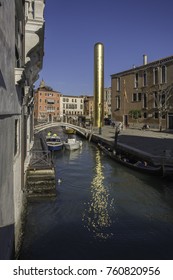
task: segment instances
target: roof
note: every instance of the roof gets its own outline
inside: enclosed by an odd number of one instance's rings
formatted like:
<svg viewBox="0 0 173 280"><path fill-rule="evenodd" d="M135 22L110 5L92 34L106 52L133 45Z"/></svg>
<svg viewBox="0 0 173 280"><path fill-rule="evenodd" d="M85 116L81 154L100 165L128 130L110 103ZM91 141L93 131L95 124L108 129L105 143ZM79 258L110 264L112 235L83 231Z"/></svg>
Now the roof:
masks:
<svg viewBox="0 0 173 280"><path fill-rule="evenodd" d="M142 65L137 67L134 67L130 69L120 72L110 75L112 79L113 78L119 76L121 76L126 75L130 73L134 73L140 70L144 70L148 68L160 65L164 65L166 62L173 61L173 56L168 56L170 57L166 57L152 62L145 64Z"/></svg>

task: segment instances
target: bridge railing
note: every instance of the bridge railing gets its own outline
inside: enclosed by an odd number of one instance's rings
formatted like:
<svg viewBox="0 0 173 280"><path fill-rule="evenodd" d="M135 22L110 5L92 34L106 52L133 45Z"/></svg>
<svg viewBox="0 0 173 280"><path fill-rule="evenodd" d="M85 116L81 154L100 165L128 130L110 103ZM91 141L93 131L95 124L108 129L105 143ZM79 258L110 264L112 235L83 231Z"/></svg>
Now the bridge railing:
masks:
<svg viewBox="0 0 173 280"><path fill-rule="evenodd" d="M52 122L50 123L46 123L37 125L34 127L35 133L37 133L44 129L53 127L58 126L67 126L71 128L73 128L80 133L85 136L87 134L90 132L90 129L85 128L83 127L68 123L64 122Z"/></svg>

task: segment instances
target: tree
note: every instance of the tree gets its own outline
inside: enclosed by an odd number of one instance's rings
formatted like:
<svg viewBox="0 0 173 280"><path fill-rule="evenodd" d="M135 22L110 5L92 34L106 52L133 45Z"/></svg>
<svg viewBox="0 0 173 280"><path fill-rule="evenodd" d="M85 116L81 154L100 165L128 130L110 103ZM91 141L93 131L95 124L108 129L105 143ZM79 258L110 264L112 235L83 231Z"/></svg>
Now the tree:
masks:
<svg viewBox="0 0 173 280"><path fill-rule="evenodd" d="M155 96L155 102L158 113L159 121L159 126L160 132L162 129L162 120L164 115L173 107L173 103L170 102L172 97L173 97L173 83L172 83L164 89L160 89Z"/></svg>
<svg viewBox="0 0 173 280"><path fill-rule="evenodd" d="M137 120L138 122L138 120L141 116L141 110L135 109L129 111L129 116L132 118Z"/></svg>

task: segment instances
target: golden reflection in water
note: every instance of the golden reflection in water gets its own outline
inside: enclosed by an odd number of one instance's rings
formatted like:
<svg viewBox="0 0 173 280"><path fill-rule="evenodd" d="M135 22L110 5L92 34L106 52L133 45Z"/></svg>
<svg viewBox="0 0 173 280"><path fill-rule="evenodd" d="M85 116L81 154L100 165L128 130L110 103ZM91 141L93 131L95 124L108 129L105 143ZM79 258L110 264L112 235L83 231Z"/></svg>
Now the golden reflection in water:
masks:
<svg viewBox="0 0 173 280"><path fill-rule="evenodd" d="M112 223L110 216L110 213L113 208L113 199L112 201L110 200L108 190L105 188L104 183L103 166L102 168L100 152L99 149L96 153L96 160L95 175L91 183L91 201L86 204L86 208L83 215L83 220L85 223L88 230L93 232L94 236L102 239L106 239L110 238L113 234L110 232L110 228Z"/></svg>

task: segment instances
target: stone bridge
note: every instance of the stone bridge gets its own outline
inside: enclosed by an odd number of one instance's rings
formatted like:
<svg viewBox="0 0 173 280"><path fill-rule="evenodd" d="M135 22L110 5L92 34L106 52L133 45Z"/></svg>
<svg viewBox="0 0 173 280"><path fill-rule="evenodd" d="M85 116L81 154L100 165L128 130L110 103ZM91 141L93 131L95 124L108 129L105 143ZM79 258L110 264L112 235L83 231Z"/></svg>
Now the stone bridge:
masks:
<svg viewBox="0 0 173 280"><path fill-rule="evenodd" d="M64 122L47 122L49 123L39 124L34 126L34 132L35 134L40 132L41 131L52 127L63 126L65 127L66 126L70 128L72 128L76 130L80 134L86 137L86 139L91 132L91 131L92 130L88 129L78 126L68 123Z"/></svg>

